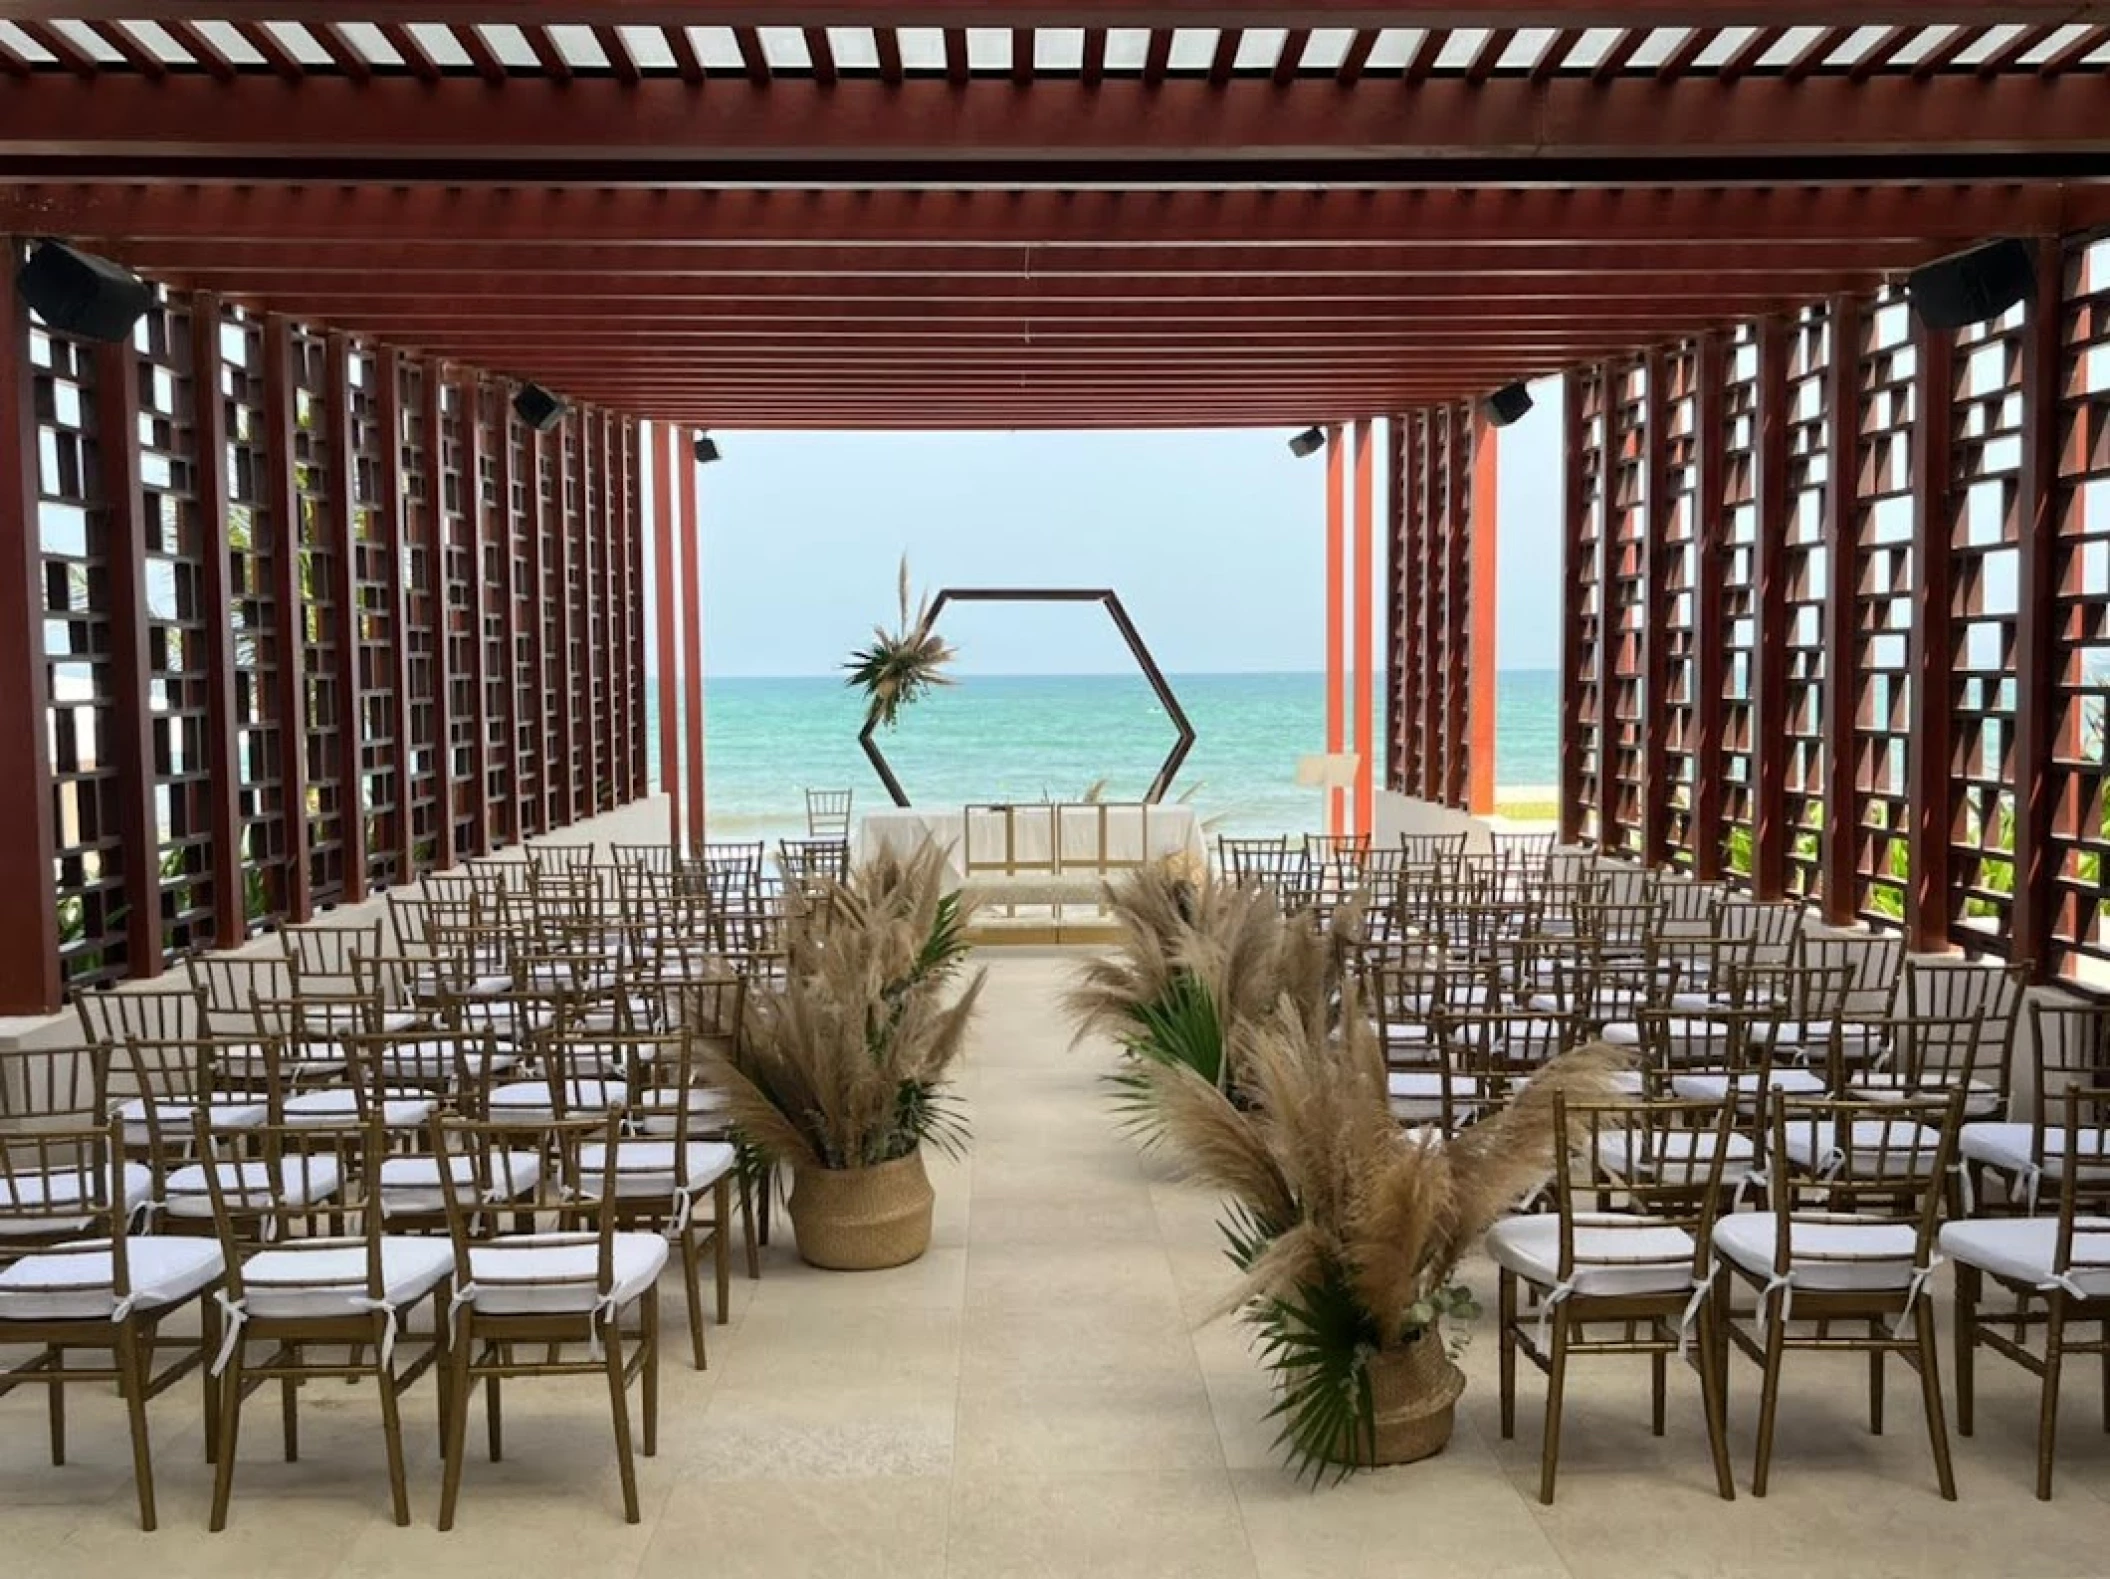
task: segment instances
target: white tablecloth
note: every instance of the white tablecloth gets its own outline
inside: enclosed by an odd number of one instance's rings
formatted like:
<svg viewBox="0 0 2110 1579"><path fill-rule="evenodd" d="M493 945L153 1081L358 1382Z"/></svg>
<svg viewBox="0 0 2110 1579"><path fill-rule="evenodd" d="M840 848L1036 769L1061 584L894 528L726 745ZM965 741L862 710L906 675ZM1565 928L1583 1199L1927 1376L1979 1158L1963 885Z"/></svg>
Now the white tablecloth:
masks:
<svg viewBox="0 0 2110 1579"><path fill-rule="evenodd" d="M1053 868L1052 847L1059 843L1062 865L1069 870L1183 855L1205 864L1207 849L1199 819L1191 805L1097 805L1071 803L1058 807L1042 804L1018 805L1010 818L1012 858L1022 867ZM858 821L855 855L860 862L884 851L906 856L930 840L946 852L948 881L958 884L967 879L966 815L963 808L935 809L906 808L870 812ZM978 868L1005 859L1005 817L1001 811L977 809L972 852Z"/></svg>

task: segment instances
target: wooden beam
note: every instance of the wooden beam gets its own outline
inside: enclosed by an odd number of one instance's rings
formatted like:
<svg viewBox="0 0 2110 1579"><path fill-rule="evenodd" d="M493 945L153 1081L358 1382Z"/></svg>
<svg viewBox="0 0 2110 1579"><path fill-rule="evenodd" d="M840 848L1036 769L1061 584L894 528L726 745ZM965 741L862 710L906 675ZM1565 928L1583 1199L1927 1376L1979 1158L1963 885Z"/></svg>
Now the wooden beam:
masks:
<svg viewBox="0 0 2110 1579"><path fill-rule="evenodd" d="M1336 424L1327 429L1324 484L1324 668L1325 750L1330 757L1346 752L1345 661L1346 636L1345 627L1347 531L1346 450L1350 431ZM1326 791L1322 831L1329 835L1347 832L1345 795L1338 787Z"/></svg>
<svg viewBox="0 0 2110 1579"><path fill-rule="evenodd" d="M1860 304L1854 296L1838 295L1828 303L1829 360L1821 384L1827 415L1827 482L1823 497L1821 535L1827 561L1822 615L1825 653L1823 727L1824 742L1823 783L1824 823L1820 840L1821 908L1826 921L1839 927L1855 923L1859 908L1857 854L1861 833L1857 780L1863 675L1856 629L1861 560L1857 487L1860 423Z"/></svg>
<svg viewBox="0 0 2110 1579"><path fill-rule="evenodd" d="M1755 498L1756 540L1753 565L1754 633L1752 651L1752 816L1754 829L1751 883L1753 897L1764 902L1784 896L1789 832L1786 804L1788 647L1788 576L1783 561L1787 547L1790 394L1787 373L1791 325L1777 317L1759 323L1755 431Z"/></svg>
<svg viewBox="0 0 2110 1579"><path fill-rule="evenodd" d="M680 511L684 612L684 703L688 756L685 781L688 799L688 831L691 849L700 852L707 838L706 767L702 569L698 467L692 455L693 434L684 430L678 437L674 460L678 478L676 490Z"/></svg>

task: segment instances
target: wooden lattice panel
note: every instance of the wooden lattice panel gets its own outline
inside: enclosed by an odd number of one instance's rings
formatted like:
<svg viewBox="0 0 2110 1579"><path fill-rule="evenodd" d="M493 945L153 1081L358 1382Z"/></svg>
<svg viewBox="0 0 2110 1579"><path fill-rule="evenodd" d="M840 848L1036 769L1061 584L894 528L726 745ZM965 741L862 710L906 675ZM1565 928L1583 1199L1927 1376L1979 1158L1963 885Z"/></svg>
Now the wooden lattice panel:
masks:
<svg viewBox="0 0 2110 1579"><path fill-rule="evenodd" d="M389 468L396 458L383 419L379 359L360 347L350 357L351 512L350 535L360 698L360 798L363 809L369 889L379 890L405 880L401 868L403 782L397 766L397 689L394 653L397 636L393 588L394 566L383 515Z"/></svg>
<svg viewBox="0 0 2110 1579"><path fill-rule="evenodd" d="M544 617L542 594L541 469L536 465L534 435L522 425L510 423L512 513L519 526L512 540L514 601L513 662L508 672L513 688L514 783L519 837L524 839L547 831L547 793L544 766L545 686L540 636Z"/></svg>
<svg viewBox="0 0 2110 1579"><path fill-rule="evenodd" d="M1610 825L1603 832L1600 845L1606 853L1638 857L1642 850L1644 732L1647 726L1645 689L1647 616L1645 562L1649 547L1648 516L1643 459L1646 380L1644 368L1636 361L1621 361L1604 367L1609 389L1603 457L1606 576L1602 593L1609 642L1603 759L1613 782Z"/></svg>
<svg viewBox="0 0 2110 1579"><path fill-rule="evenodd" d="M1586 368L1571 379L1568 389L1575 408L1569 413L1571 486L1576 492L1569 545L1569 566L1577 604L1577 627L1571 634L1569 683L1573 694L1571 727L1576 755L1577 833L1582 840L1601 843L1605 835L1600 823L1603 778L1609 771L1606 718L1609 701L1601 684L1601 651L1609 639L1603 549L1606 529L1605 484L1605 392L1600 375Z"/></svg>
<svg viewBox="0 0 2110 1579"><path fill-rule="evenodd" d="M454 824L453 847L461 853L474 849L475 781L471 766L476 734L475 660L471 650L479 638L471 606L472 578L479 572L474 553L474 528L469 516L471 480L468 476L467 425L474 420L464 388L449 380L440 389L441 418L437 496L443 549L439 601L442 639L446 645L447 705L447 740L439 758L445 777L441 797Z"/></svg>
<svg viewBox="0 0 2110 1579"><path fill-rule="evenodd" d="M542 572L541 595L532 615L541 628L542 688L535 703L543 718L544 763L543 780L543 831L551 830L569 821L563 787L572 771L570 744L563 727L569 715L569 688L564 638L569 626L564 554L564 493L561 478L565 445L562 432L546 436L540 447L541 528L540 549Z"/></svg>
<svg viewBox="0 0 2110 1579"><path fill-rule="evenodd" d="M409 811L414 872L405 875L412 879L430 869L436 859L444 762L437 734L437 654L443 610L440 566L431 550L439 490L433 435L427 433L426 369L405 359L399 371L402 432L398 437L402 473L404 561L409 738L407 807Z"/></svg>
<svg viewBox="0 0 2110 1579"><path fill-rule="evenodd" d="M482 435L478 484L485 527L480 544L480 565L483 659L483 712L489 845L495 849L518 838L510 712L514 690L510 633L515 608L514 571L517 528L512 488L500 483L510 476L510 408L505 392L495 386L478 385L476 414Z"/></svg>
<svg viewBox="0 0 2110 1579"><path fill-rule="evenodd" d="M1950 667L1954 816L1950 870L1954 924L1986 948L1996 948L2007 928L2014 887L2016 732L2014 674L2021 522L2019 510L2024 398L2021 376L2027 308L2019 305L2001 317L1958 332L1954 353L1952 454L1956 481L1949 530L1952 596Z"/></svg>
<svg viewBox="0 0 2110 1579"><path fill-rule="evenodd" d="M1784 876L1788 893L1814 898L1821 892L1819 846L1824 817L1824 696L1826 668L1823 609L1831 570L1823 533L1830 419L1825 392L1831 346L1830 324L1823 308L1809 308L1798 317L1790 338L1787 421L1786 530L1780 569L1786 584L1785 673L1787 727L1783 778L1785 826L1788 832Z"/></svg>
<svg viewBox="0 0 2110 1579"><path fill-rule="evenodd" d="M1662 734L1665 783L1652 791L1664 800L1665 838L1671 863L1688 872L1694 864L1691 827L1696 769L1695 710L1700 686L1695 645L1695 589L1698 573L1696 526L1697 449L1696 348L1688 341L1662 354L1663 499L1651 509L1662 536L1655 546L1659 581L1650 615L1663 629L1663 695L1649 700L1648 727Z"/></svg>
<svg viewBox="0 0 2110 1579"><path fill-rule="evenodd" d="M1759 360L1756 336L1749 326L1740 327L1726 353L1723 404L1722 586L1721 591L1722 667L1719 675L1703 682L1719 686L1722 725L1720 744L1708 769L1720 774L1723 814L1721 869L1726 879L1748 887L1752 875L1756 812L1753 746L1756 723L1753 699L1758 617L1756 586L1758 536L1757 487L1757 399Z"/></svg>
<svg viewBox="0 0 2110 1579"><path fill-rule="evenodd" d="M2104 736L2110 712L2110 240L2076 247L2066 260L2065 300L2060 332L2059 471L2054 505L2057 536L2054 698L2052 771L2054 906L2048 933L2053 968L2096 985L2110 985L2110 761Z"/></svg>
<svg viewBox="0 0 2110 1579"><path fill-rule="evenodd" d="M332 592L338 577L337 556L342 550L330 478L334 460L326 343L322 336L301 330L292 335L294 418L294 476L303 598L300 624L302 679L306 726L306 808L311 899L317 906L336 903L344 893L344 817L348 800L341 776L341 731L354 723L345 716L338 680L338 654L344 635L345 614Z"/></svg>

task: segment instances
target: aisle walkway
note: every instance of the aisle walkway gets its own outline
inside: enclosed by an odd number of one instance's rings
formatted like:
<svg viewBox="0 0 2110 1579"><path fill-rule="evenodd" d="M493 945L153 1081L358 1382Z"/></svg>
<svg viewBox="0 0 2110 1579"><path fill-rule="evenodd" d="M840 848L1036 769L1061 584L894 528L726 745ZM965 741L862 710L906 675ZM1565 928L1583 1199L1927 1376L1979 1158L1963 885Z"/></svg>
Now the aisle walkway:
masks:
<svg viewBox="0 0 2110 1579"><path fill-rule="evenodd" d="M0 1399L0 1572L15 1576L251 1575L651 1579L1000 1579L1017 1574L1113 1579L1399 1576L1902 1575L2053 1579L2098 1573L2110 1536L2110 1439L2096 1433L2092 1372L2074 1378L2058 1501L2045 1508L2030 1498L2032 1400L2011 1368L1986 1366L1979 1440L1957 1446L1962 1504L1939 1503L1905 1372L1892 1381L1892 1434L1873 1440L1864 1430L1865 1373L1856 1359L1796 1364L1771 1499L1715 1500L1690 1379L1674 1382L1668 1437L1648 1436L1645 1367L1611 1360L1575 1366L1560 1505L1535 1503L1538 1385L1527 1375L1519 1441L1496 1441L1493 1337L1482 1325L1459 1435L1442 1459L1311 1493L1278 1469L1263 1419L1270 1395L1232 1325L1193 1326L1226 1284L1208 1195L1168 1180L1114 1131L1096 1078L1109 1062L1104 1046L1074 1048L1055 1003L1068 963L1055 955L992 955L992 984L966 1083L976 1135L972 1162L938 1169L938 1243L920 1264L860 1277L812 1272L778 1244L759 1286L736 1277L736 1325L711 1329L712 1371L700 1377L670 1350L660 1457L639 1464L647 1522L621 1525L598 1383L520 1383L508 1389L507 1462L493 1467L473 1447L457 1533L433 1531L437 1476L429 1430L414 1437L412 1530L389 1526L371 1390L316 1385L305 1395L303 1464L279 1465L267 1412L247 1436L230 1533L209 1537L192 1389L156 1405L164 1531L148 1538L135 1531L116 1402L85 1390L73 1406L75 1469L45 1467L40 1399ZM1747 1479L1753 1372L1734 1372L1738 1477ZM430 1420L430 1384L412 1394L410 1421ZM1492 1283L1482 1267L1470 1279L1491 1305Z"/></svg>

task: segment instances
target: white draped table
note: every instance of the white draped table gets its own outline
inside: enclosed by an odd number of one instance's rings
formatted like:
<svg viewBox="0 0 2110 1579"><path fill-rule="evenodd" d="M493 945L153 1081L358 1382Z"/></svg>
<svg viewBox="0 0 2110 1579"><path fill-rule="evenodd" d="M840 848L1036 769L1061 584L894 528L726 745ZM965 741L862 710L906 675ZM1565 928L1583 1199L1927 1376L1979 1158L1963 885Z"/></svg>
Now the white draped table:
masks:
<svg viewBox="0 0 2110 1579"><path fill-rule="evenodd" d="M1059 813L1061 854L1064 868L1134 865L1137 861L1183 856L1205 865L1208 847L1194 807L1179 804L1151 806L1069 803L1057 808L1040 805L1019 805L1013 818L1013 858L1022 866L1050 867L1055 814ZM946 853L948 880L957 884L966 881L966 809L948 809L901 808L869 812L859 820L854 857L861 862L885 851L904 856L933 841ZM978 809L973 852L978 863L1001 860L1004 853L1004 817L1000 811ZM1100 848L1103 810L1104 848Z"/></svg>

